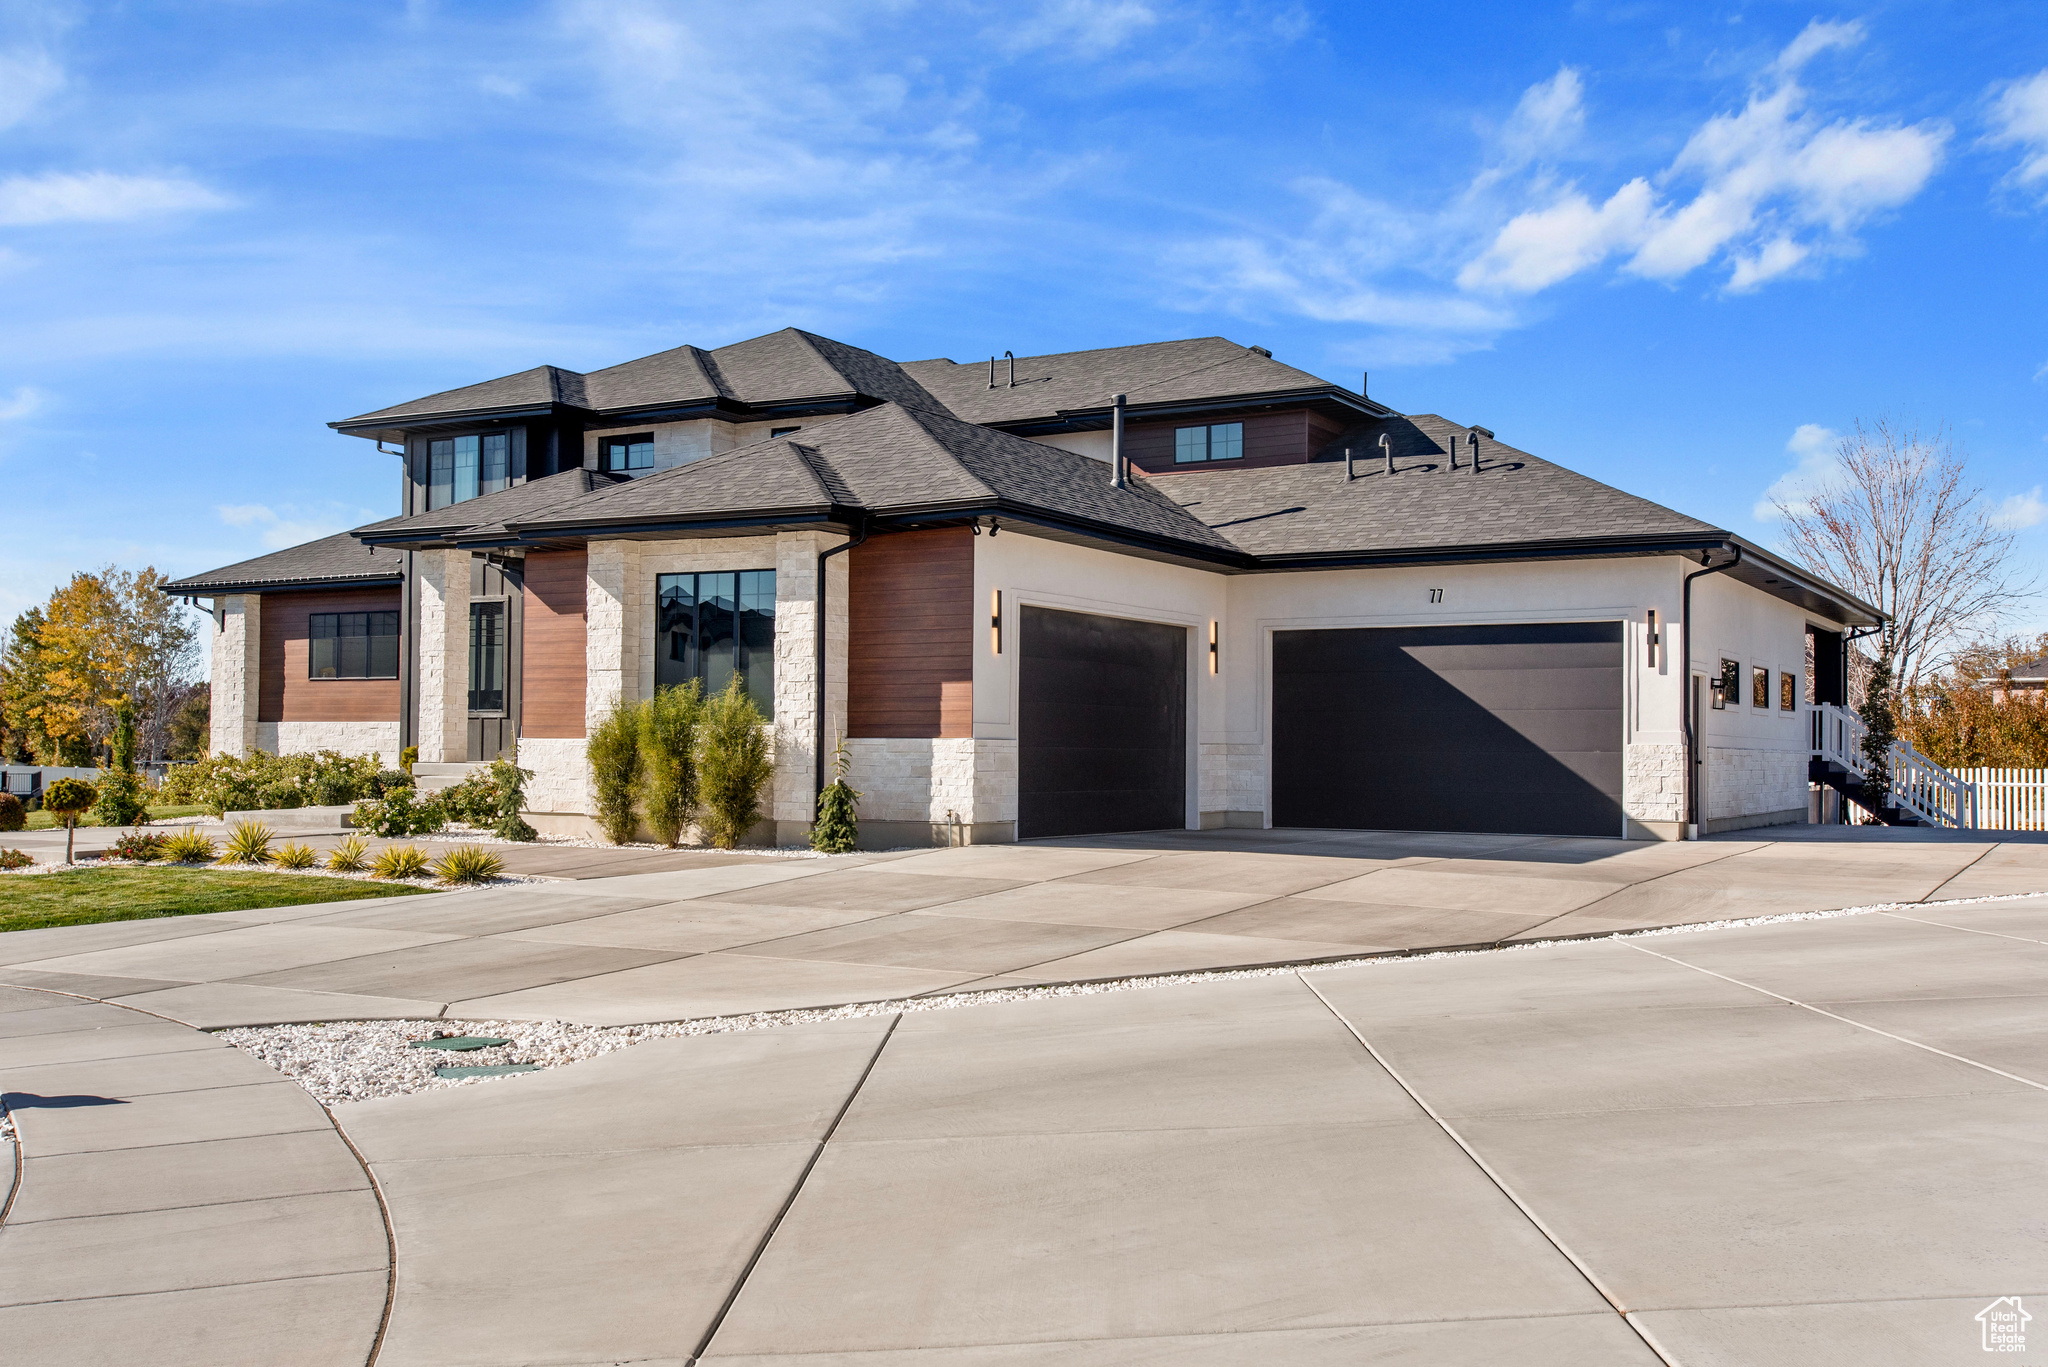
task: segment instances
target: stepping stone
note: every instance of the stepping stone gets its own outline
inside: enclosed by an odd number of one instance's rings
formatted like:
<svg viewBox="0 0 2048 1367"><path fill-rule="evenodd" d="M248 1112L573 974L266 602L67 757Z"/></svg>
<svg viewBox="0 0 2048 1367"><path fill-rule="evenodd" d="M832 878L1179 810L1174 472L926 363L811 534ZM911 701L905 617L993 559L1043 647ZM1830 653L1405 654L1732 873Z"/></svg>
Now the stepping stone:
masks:
<svg viewBox="0 0 2048 1367"><path fill-rule="evenodd" d="M458 1078L495 1076L539 1070L540 1066L528 1063L514 1063L488 1066L451 1066L437 1067L435 1073L438 1078Z"/></svg>
<svg viewBox="0 0 2048 1367"><path fill-rule="evenodd" d="M410 1042L410 1047L463 1051L506 1045L512 1041L503 1038L462 1036L452 1036Z"/></svg>

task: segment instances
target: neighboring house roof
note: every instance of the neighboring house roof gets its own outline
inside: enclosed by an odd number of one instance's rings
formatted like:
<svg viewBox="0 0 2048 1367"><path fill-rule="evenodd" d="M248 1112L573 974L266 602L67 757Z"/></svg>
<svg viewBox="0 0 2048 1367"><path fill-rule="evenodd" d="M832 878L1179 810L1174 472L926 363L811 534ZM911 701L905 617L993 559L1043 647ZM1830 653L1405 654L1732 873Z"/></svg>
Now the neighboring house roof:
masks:
<svg viewBox="0 0 2048 1367"><path fill-rule="evenodd" d="M2048 684L2048 654L2014 663L2010 668L1988 682L2010 682L2018 684Z"/></svg>
<svg viewBox="0 0 2048 1367"><path fill-rule="evenodd" d="M1661 541L1723 537L1725 531L1482 436L1480 471L1473 473L1466 428L1432 414L1362 423L1334 441L1311 463L1248 469L1209 464L1157 475L1160 491L1243 550L1260 558L1333 557L1457 549L1498 549L1542 543ZM1388 477L1377 442L1383 433L1390 439L1396 473ZM1357 476L1347 481L1343 449L1353 450ZM1446 452L1456 444L1456 470L1448 468Z"/></svg>
<svg viewBox="0 0 2048 1367"><path fill-rule="evenodd" d="M354 532L344 532L162 585L163 591L173 595L215 595L226 592L333 584L337 586L400 582L404 557L395 551L369 547L357 540Z"/></svg>
<svg viewBox="0 0 2048 1367"><path fill-rule="evenodd" d="M1006 358L995 363L995 386L991 389L987 363L959 364L945 358L905 363L901 369L941 399L953 413L972 422L1009 426L1039 424L1074 413L1106 413L1114 394L1123 393L1132 408L1261 399L1275 395L1307 395L1336 398L1380 412L1390 411L1320 377L1276 361L1270 355L1218 336L1019 358L1015 359L1016 385L1010 385L1011 364Z"/></svg>
<svg viewBox="0 0 2048 1367"><path fill-rule="evenodd" d="M615 416L628 423L634 411L719 404L735 412L812 401L889 401L942 410L945 406L891 360L832 339L790 328L709 351L687 345L586 374L547 366L424 397L330 424L343 430L376 427L389 431L410 422L449 420L463 415L557 407L581 411L588 419Z"/></svg>

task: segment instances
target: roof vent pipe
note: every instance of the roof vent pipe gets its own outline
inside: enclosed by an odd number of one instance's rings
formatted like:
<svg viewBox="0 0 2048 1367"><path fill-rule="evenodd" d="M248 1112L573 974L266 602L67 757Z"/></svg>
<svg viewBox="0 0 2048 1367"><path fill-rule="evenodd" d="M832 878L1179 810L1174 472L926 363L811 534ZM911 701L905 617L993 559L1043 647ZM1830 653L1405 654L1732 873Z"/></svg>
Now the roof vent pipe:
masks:
<svg viewBox="0 0 2048 1367"><path fill-rule="evenodd" d="M1361 371L1361 385L1360 394L1362 398L1368 396L1369 384L1369 371Z"/></svg>
<svg viewBox="0 0 2048 1367"><path fill-rule="evenodd" d="M1390 476L1394 473L1394 459L1390 439L1387 433L1382 432L1377 440L1384 457L1384 473Z"/></svg>
<svg viewBox="0 0 2048 1367"><path fill-rule="evenodd" d="M1012 351L1006 350L1003 355L1008 358L1009 368L1008 387L1015 388L1017 383L1015 370L1016 366L1016 360Z"/></svg>
<svg viewBox="0 0 2048 1367"><path fill-rule="evenodd" d="M1353 461L1353 449L1347 446L1344 450L1347 483L1356 478Z"/></svg>
<svg viewBox="0 0 2048 1367"><path fill-rule="evenodd" d="M1120 393L1112 396L1112 487L1123 488L1126 482L1126 474L1124 444L1126 395Z"/></svg>
<svg viewBox="0 0 2048 1367"><path fill-rule="evenodd" d="M1480 469L1480 437L1477 429L1467 433L1471 449L1471 469L1473 473L1478 473Z"/></svg>

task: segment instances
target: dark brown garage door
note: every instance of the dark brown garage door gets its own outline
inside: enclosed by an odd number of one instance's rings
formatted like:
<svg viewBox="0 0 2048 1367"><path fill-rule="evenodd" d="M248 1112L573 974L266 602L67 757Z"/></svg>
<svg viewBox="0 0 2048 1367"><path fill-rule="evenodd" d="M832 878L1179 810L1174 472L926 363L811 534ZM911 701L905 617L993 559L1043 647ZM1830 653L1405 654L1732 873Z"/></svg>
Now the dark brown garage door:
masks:
<svg viewBox="0 0 2048 1367"><path fill-rule="evenodd" d="M1021 612L1018 836L1029 838L1185 827L1186 821L1186 628L1094 615L1025 607Z"/></svg>
<svg viewBox="0 0 2048 1367"><path fill-rule="evenodd" d="M1274 639L1274 822L1278 826L1620 836L1622 831L1623 658L1619 622L1276 632Z"/></svg>

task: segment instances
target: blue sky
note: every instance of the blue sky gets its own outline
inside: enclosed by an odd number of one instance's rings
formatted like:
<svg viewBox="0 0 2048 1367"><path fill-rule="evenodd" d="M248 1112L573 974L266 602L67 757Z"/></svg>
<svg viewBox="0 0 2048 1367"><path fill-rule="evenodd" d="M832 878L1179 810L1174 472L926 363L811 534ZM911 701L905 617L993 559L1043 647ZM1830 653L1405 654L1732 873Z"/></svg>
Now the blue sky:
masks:
<svg viewBox="0 0 2048 1367"><path fill-rule="evenodd" d="M1951 429L2036 570L2048 563L2048 29L2037 3L1886 3L1833 11L1770 3L1329 5L1147 0L712 5L593 0L549 4L0 3L0 468L12 503L0 549L0 613L19 612L74 569L107 561L195 572L395 512L397 465L325 421L544 362L589 370L688 341L711 347L794 323L901 359L1039 352L1220 333L1347 384L1369 367L1376 398L1494 428L1502 439L1769 543L1777 534L1758 504L1824 469L1831 435L1879 415ZM2048 629L2040 599L2017 625Z"/></svg>

